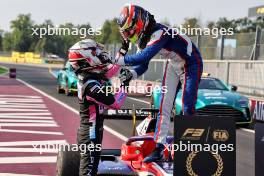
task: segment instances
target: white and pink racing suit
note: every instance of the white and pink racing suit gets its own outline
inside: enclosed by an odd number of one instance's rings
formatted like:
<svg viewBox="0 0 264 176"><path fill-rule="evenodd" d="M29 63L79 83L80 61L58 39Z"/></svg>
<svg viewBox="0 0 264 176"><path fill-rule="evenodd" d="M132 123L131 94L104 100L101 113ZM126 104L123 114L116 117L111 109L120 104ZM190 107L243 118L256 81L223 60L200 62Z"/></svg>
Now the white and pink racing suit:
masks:
<svg viewBox="0 0 264 176"><path fill-rule="evenodd" d="M103 122L104 120L101 115L104 109L109 108L115 109L119 109L124 103L126 96L123 86L120 91L114 95L109 93L106 97L105 93L107 88L104 84L107 80L105 80L98 78L92 74L81 74L77 76L79 77L78 84L78 96L80 107L80 126L78 130L78 143L79 147L87 147L93 145L95 150L91 151L93 150L83 152L85 148L83 148L80 158L80 167L79 176L93 176L97 174L98 166L100 158L101 150L98 150L101 146L103 134ZM105 78L109 79L116 74L119 70L121 66L113 65L109 65L108 71L105 75Z"/></svg>

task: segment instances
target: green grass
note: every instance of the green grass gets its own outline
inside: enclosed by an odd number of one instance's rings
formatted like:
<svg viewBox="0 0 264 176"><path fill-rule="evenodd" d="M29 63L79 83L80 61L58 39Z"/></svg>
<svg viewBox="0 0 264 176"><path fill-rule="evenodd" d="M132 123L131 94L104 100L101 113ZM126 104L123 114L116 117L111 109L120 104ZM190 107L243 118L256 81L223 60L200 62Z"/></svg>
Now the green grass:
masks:
<svg viewBox="0 0 264 176"><path fill-rule="evenodd" d="M8 70L5 68L0 66L0 75L6 73Z"/></svg>

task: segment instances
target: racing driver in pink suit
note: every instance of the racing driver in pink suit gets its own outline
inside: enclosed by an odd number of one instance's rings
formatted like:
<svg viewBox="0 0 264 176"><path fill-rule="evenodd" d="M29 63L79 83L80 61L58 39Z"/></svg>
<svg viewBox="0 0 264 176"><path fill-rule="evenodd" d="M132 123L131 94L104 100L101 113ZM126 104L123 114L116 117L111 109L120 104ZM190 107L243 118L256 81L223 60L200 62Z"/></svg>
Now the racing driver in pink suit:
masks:
<svg viewBox="0 0 264 176"><path fill-rule="evenodd" d="M103 119L101 115L105 108L119 109L124 103L126 96L124 86L121 86L120 91L114 95L109 93L106 97L107 83L111 77L120 71L120 66L111 64L111 59L108 53L104 51L102 45L90 39L85 39L74 44L69 50L69 61L75 72L78 78L78 96L80 107L80 126L78 130L78 146L88 146L92 145L96 146L101 145L103 134ZM80 155L80 161L79 176L95 176L97 173L101 151L92 150Z"/></svg>

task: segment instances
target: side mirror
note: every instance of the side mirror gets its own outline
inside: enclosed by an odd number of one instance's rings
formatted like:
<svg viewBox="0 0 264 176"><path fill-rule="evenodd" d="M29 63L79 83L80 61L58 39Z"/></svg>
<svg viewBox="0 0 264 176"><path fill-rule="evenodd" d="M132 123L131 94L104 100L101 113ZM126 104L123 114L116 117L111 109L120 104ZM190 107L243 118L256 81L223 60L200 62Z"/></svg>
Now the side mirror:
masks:
<svg viewBox="0 0 264 176"><path fill-rule="evenodd" d="M231 91L235 91L233 92L237 91L238 87L233 85L231 85Z"/></svg>

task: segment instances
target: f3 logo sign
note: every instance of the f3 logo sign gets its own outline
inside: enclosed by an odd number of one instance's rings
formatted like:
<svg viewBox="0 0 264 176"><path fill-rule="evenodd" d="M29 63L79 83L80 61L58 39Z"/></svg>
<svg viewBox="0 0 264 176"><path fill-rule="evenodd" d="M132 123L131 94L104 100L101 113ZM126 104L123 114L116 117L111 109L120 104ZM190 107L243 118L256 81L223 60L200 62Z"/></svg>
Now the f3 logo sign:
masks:
<svg viewBox="0 0 264 176"><path fill-rule="evenodd" d="M187 128L182 136L182 138L180 139L185 140L199 140L202 136L205 130L206 129L192 128Z"/></svg>

